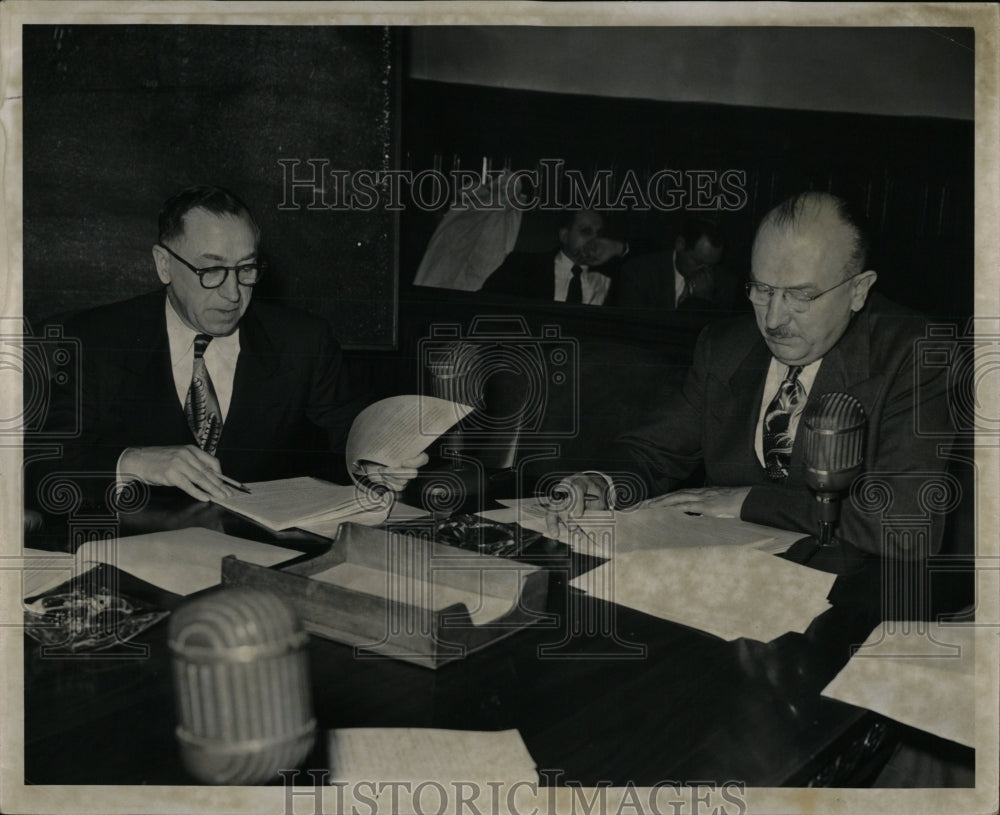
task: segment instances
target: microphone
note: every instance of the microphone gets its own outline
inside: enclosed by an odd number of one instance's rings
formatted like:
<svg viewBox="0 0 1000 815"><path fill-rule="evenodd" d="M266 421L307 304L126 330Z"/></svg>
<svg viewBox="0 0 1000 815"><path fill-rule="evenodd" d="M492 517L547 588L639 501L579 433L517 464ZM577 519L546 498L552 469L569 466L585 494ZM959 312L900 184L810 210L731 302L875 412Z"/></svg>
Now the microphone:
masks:
<svg viewBox="0 0 1000 815"><path fill-rule="evenodd" d="M184 765L193 776L206 783L239 785L274 782L280 769L296 769L312 748L316 726L312 708L305 644L308 638L290 609L275 595L247 587L219 589L183 604L171 617L168 640L173 656L173 677L180 723L176 730Z"/></svg>
<svg viewBox="0 0 1000 815"><path fill-rule="evenodd" d="M800 420L803 437L806 483L815 492L818 508L821 547L832 543L833 528L839 518L840 494L849 488L853 480L861 472L867 419L863 406L856 398L846 393L836 392L824 394L808 403Z"/></svg>

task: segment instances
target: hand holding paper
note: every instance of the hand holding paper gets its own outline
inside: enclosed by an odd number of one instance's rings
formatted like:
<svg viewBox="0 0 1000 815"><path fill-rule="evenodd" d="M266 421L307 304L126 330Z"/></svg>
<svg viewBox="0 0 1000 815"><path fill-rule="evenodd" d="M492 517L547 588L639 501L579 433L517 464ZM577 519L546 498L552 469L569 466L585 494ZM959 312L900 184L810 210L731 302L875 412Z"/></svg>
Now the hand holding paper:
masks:
<svg viewBox="0 0 1000 815"><path fill-rule="evenodd" d="M355 476L362 476L375 483L400 492L417 473L417 469L427 463L425 448L472 411L471 407L429 396L417 395L403 395L381 400L362 411L354 421L347 442L347 469Z"/></svg>

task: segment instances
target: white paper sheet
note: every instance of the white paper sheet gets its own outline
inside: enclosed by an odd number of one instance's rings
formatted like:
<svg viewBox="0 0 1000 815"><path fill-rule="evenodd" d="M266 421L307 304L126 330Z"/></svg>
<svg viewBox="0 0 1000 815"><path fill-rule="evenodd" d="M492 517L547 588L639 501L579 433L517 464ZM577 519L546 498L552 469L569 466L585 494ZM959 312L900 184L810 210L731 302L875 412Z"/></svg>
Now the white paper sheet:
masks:
<svg viewBox="0 0 1000 815"><path fill-rule="evenodd" d="M816 616L830 607L826 599L836 577L747 547L706 546L641 550L617 554L614 559L575 578L570 584L596 597L704 631L728 640L744 637L767 642L789 631L803 632Z"/></svg>
<svg viewBox="0 0 1000 815"><path fill-rule="evenodd" d="M300 556L301 552L231 536L200 527L119 538L111 541L89 541L77 550L78 567L81 571L102 561L161 588L179 595L186 595L221 583L221 558L231 554L247 562L264 566L270 566Z"/></svg>
<svg viewBox="0 0 1000 815"><path fill-rule="evenodd" d="M250 483L245 485L251 494L238 493L230 498L215 500L222 506L247 517L275 531L296 527L305 528L304 523L311 521L336 520L367 511L382 511L387 514L392 498L391 494L385 494L381 507L374 504L374 496L368 491L362 491L355 485L340 485L310 477L297 477Z"/></svg>
<svg viewBox="0 0 1000 815"><path fill-rule="evenodd" d="M625 511L590 511L585 523L571 535L561 528L559 538L583 554L611 557L613 552L619 553L644 549L672 547L731 546L749 546L771 553L785 551L791 544L805 535L750 523L737 519L694 516L669 506L648 505ZM545 508L534 498L499 500L501 504L515 511L509 520L534 531L546 533Z"/></svg>
<svg viewBox="0 0 1000 815"><path fill-rule="evenodd" d="M357 416L351 428L346 448L346 457L349 471L354 472L360 460L392 465L414 458L450 428L472 411L472 407L426 395L403 395L388 398L370 405Z"/></svg>
<svg viewBox="0 0 1000 815"><path fill-rule="evenodd" d="M484 784L488 781L513 783L519 781L539 782L536 766L517 729L492 732L449 730L422 728L350 728L333 730L328 733L328 753L334 782L353 782L369 779L384 779L402 782L421 782L432 780L447 786L456 781Z"/></svg>
<svg viewBox="0 0 1000 815"><path fill-rule="evenodd" d="M970 747L975 747L975 626L961 626L909 621L893 621L878 625L848 663L823 691L822 695L871 710L903 723Z"/></svg>
<svg viewBox="0 0 1000 815"><path fill-rule="evenodd" d="M74 575L75 560L72 554L40 550L25 547L22 551L24 562L22 577L23 598L28 598L45 592L71 579Z"/></svg>

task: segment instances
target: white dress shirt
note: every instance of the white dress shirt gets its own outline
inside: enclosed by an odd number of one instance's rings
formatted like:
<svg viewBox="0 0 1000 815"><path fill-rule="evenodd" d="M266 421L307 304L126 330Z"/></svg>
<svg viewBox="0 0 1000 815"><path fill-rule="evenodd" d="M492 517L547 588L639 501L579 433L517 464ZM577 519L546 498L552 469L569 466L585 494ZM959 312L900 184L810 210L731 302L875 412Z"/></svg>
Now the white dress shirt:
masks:
<svg viewBox="0 0 1000 815"><path fill-rule="evenodd" d="M555 301L566 301L569 285L573 277L572 270L573 265L580 265L581 270L582 298L582 304L602 305L608 293L610 282L609 277L596 271L591 271L587 265L576 264L560 250L556 256L554 263L555 285Z"/></svg>
<svg viewBox="0 0 1000 815"><path fill-rule="evenodd" d="M767 407L774 398L790 367L772 357L767 373L755 436L755 452L760 463L764 467L763 436L763 425ZM813 362L803 368L798 377L798 381L802 384L806 399L813 384L822 360L822 359ZM791 417L788 432L789 436L794 440L805 399L803 399L800 409Z"/></svg>
<svg viewBox="0 0 1000 815"><path fill-rule="evenodd" d="M223 420L227 417L232 397L235 370L240 350L239 327L230 336L214 337L205 350L204 360L218 400ZM166 322L173 376L180 406L184 406L191 382L194 356L193 342L198 333L189 327L180 319L167 297L166 302Z"/></svg>

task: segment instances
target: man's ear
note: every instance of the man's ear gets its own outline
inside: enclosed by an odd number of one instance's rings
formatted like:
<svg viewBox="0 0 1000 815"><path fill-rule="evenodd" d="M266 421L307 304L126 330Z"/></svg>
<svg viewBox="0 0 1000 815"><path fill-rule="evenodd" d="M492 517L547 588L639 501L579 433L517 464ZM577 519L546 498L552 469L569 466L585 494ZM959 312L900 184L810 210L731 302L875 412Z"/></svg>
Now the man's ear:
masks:
<svg viewBox="0 0 1000 815"><path fill-rule="evenodd" d="M851 310L854 312L860 311L864 305L871 288L877 280L877 273L872 270L868 270L857 275L849 285L851 286Z"/></svg>
<svg viewBox="0 0 1000 815"><path fill-rule="evenodd" d="M676 237L673 248L677 252L683 252L686 248L686 242L683 236L679 236Z"/></svg>
<svg viewBox="0 0 1000 815"><path fill-rule="evenodd" d="M155 244L152 249L152 254L158 277L165 286L171 282L170 269L170 255L161 247Z"/></svg>
<svg viewBox="0 0 1000 815"><path fill-rule="evenodd" d="M566 241L569 231L568 227L563 227L559 229L558 234L561 247L566 245Z"/></svg>

